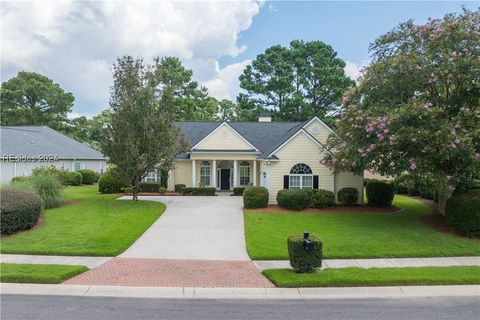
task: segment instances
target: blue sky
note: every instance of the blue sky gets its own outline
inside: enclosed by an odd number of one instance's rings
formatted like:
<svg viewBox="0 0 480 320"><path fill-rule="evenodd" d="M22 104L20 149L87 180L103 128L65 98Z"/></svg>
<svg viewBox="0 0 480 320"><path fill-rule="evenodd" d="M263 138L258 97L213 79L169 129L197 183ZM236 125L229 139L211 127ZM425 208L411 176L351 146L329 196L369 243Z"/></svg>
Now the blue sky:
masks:
<svg viewBox="0 0 480 320"><path fill-rule="evenodd" d="M480 1L463 2L455 1L427 1L423 2L417 1L339 1L335 2L325 1L303 1L299 2L283 1L268 1L259 14L254 17L252 25L249 29L241 34L239 43L247 45L248 49L237 57L224 57L220 60L222 66L227 64L245 59L254 59L256 55L272 45L279 44L287 46L292 39L302 39L307 41L320 40L328 44L332 45L342 59L358 63L369 59L368 46L378 36L390 30L402 22L412 19L417 23L425 23L429 17L440 18L448 13L461 11L463 5L471 9L479 8Z"/></svg>
<svg viewBox="0 0 480 320"><path fill-rule="evenodd" d="M320 40L331 45L347 63L346 73L355 78L359 71L369 61L368 46L374 39L402 22L412 19L417 23L425 23L428 17L441 18L448 12L460 12L463 5L474 10L480 6L480 2L359 2L276 2L242 1L220 2L119 1L115 2L65 0L61 1L3 1L1 5L1 80L5 81L23 70L39 72L49 77L75 96L75 103L71 117L82 115L93 116L108 106L109 93L112 82L111 67L117 57L127 54L152 62L153 57L171 55L179 57L185 65L193 70L195 80L208 88L211 95L220 99L234 99L240 91L238 77L251 60L270 46L278 44L287 46L293 39Z"/></svg>

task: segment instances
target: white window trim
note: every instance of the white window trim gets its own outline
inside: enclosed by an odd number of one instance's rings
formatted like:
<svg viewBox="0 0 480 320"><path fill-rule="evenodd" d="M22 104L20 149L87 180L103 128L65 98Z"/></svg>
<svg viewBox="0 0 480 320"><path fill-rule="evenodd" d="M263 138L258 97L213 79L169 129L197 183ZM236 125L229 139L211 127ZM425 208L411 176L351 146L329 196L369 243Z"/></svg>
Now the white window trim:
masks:
<svg viewBox="0 0 480 320"><path fill-rule="evenodd" d="M249 184L250 182L250 163L246 161L242 161L240 164L240 174L239 181L241 186L245 186ZM242 168L245 169L246 167L248 175L242 175ZM242 178L247 178L248 180L249 181L245 184L242 184Z"/></svg>
<svg viewBox="0 0 480 320"><path fill-rule="evenodd" d="M211 182L211 167L210 162L206 161L201 161L200 166L200 183L203 183L203 179L204 179L208 180L208 183L204 183L204 185L209 186ZM202 169L208 169L208 173L202 172ZM205 162L209 164L208 165L206 164L205 163Z"/></svg>
<svg viewBox="0 0 480 320"><path fill-rule="evenodd" d="M313 174L289 174L289 189L313 189ZM293 177L298 177L300 178L299 182L299 186L294 186L292 187L291 183L292 179L291 178ZM303 178L306 177L311 177L311 185L309 186L304 186L303 183Z"/></svg>

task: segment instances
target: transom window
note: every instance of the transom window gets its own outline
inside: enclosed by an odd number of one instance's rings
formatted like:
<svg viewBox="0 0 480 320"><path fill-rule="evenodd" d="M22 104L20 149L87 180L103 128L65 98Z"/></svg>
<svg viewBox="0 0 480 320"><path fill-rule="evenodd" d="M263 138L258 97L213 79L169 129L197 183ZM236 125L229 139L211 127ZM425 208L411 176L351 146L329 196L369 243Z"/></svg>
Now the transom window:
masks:
<svg viewBox="0 0 480 320"><path fill-rule="evenodd" d="M248 185L250 182L250 166L249 162L245 161L244 161L240 163L240 185Z"/></svg>
<svg viewBox="0 0 480 320"><path fill-rule="evenodd" d="M303 163L298 163L291 168L289 178L289 189L313 189L313 177L311 168L307 165Z"/></svg>
<svg viewBox="0 0 480 320"><path fill-rule="evenodd" d="M210 178L211 174L210 163L207 161L202 161L200 167L200 183L204 185L210 185Z"/></svg>
<svg viewBox="0 0 480 320"><path fill-rule="evenodd" d="M160 176L158 175L156 171L151 171L153 172L150 172L145 176L144 181L149 182L160 182Z"/></svg>

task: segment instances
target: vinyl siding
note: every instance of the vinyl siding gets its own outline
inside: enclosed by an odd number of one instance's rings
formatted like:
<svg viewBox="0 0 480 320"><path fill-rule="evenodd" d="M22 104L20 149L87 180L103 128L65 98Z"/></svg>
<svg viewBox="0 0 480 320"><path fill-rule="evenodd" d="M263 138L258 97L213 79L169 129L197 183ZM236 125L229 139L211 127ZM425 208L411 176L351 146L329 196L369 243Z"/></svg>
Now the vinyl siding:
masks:
<svg viewBox="0 0 480 320"><path fill-rule="evenodd" d="M206 137L206 139L199 144L195 146L195 149L202 149L225 150L250 150L254 148L246 142L241 136L230 127L224 124L223 124L214 131L211 135Z"/></svg>
<svg viewBox="0 0 480 320"><path fill-rule="evenodd" d="M241 154L243 155L235 154L226 154L204 153L193 153L192 155L191 153L191 158L197 160L214 160L212 159L221 160L236 160L240 161L247 160L253 160L257 158L259 156L256 154Z"/></svg>
<svg viewBox="0 0 480 320"><path fill-rule="evenodd" d="M347 187L352 187L357 189L359 193L359 196L358 203L363 203L363 178L362 176L354 175L353 173L349 172L343 172L336 174L335 181L335 189L337 193L340 189Z"/></svg>
<svg viewBox="0 0 480 320"><path fill-rule="evenodd" d="M191 161L177 161L176 163L175 161L174 176L174 185L177 184L184 184L187 186L191 186Z"/></svg>
<svg viewBox="0 0 480 320"><path fill-rule="evenodd" d="M325 128L324 124L320 123L321 122L316 119L310 123L306 128L305 126L305 131L306 131L310 134L316 139L323 144L325 144L329 135L332 132L326 128Z"/></svg>
<svg viewBox="0 0 480 320"><path fill-rule="evenodd" d="M275 154L281 160L277 162L271 162L269 170L270 172L269 186L270 184L269 201L271 203L276 203L276 196L278 191L283 189L283 179L284 175L289 175L290 170L296 163L304 163L310 166L314 175L319 175L319 188L334 191L334 177L330 169L320 164L319 161L323 158L323 154L318 146L304 133L300 133Z"/></svg>
<svg viewBox="0 0 480 320"><path fill-rule="evenodd" d="M0 161L0 181L3 183L10 182L13 177L18 176L27 176L31 175L33 169L40 167L48 167L53 166L59 169L62 169L62 163L64 169L70 171L74 171L74 162L80 162L81 169L90 169L100 174L102 167L105 172L106 168L106 161L98 160L80 160L76 161L68 160L59 160L52 162L16 162L16 163L4 161Z"/></svg>

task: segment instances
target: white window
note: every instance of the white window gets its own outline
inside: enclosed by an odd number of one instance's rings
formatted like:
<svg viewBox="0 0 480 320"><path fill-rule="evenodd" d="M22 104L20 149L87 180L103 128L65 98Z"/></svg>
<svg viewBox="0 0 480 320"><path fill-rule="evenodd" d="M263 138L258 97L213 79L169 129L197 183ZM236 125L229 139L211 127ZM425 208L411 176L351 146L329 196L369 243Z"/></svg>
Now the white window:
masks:
<svg viewBox="0 0 480 320"><path fill-rule="evenodd" d="M150 172L145 176L144 181L149 182L159 182L160 178L157 173L156 171L151 171L153 172Z"/></svg>
<svg viewBox="0 0 480 320"><path fill-rule="evenodd" d="M289 180L289 189L313 189L313 177L311 168L307 165L303 163L295 164L290 171Z"/></svg>
<svg viewBox="0 0 480 320"><path fill-rule="evenodd" d="M200 183L207 186L208 185L210 185L210 178L211 174L210 167L210 163L207 161L202 161L200 167Z"/></svg>
<svg viewBox="0 0 480 320"><path fill-rule="evenodd" d="M77 171L81 169L81 162L75 162L74 165L74 170Z"/></svg>
<svg viewBox="0 0 480 320"><path fill-rule="evenodd" d="M250 182L250 165L247 161L243 161L240 165L240 185L248 185Z"/></svg>

